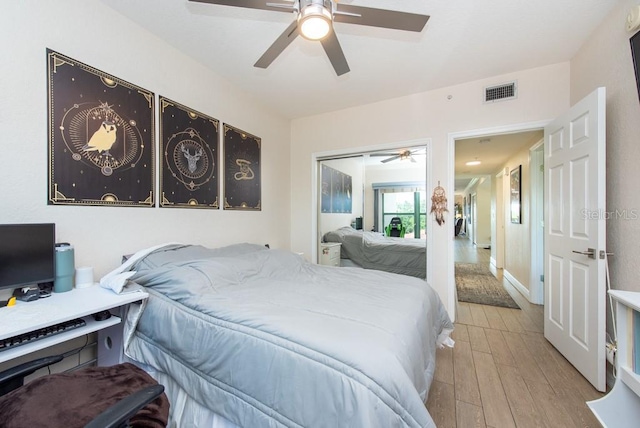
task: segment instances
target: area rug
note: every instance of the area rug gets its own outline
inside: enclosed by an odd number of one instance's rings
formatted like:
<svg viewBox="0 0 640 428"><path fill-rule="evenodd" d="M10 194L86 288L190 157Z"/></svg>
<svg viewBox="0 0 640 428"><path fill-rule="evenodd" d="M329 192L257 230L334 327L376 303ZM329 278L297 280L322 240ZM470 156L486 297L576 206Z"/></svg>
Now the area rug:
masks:
<svg viewBox="0 0 640 428"><path fill-rule="evenodd" d="M455 263L455 277L458 301L511 308L520 309L518 305L504 288L501 282L496 279L496 278L485 265L481 264L463 263Z"/></svg>

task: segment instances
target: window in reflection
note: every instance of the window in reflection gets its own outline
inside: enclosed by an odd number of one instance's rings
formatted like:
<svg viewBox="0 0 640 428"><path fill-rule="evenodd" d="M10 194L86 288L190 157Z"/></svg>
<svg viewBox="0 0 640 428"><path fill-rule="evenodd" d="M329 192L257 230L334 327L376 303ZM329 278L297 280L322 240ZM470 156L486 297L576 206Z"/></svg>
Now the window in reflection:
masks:
<svg viewBox="0 0 640 428"><path fill-rule="evenodd" d="M398 236L411 239L426 239L426 196L425 192L415 191L417 192L404 192L382 193L382 204L383 210L382 215L385 234L388 236ZM392 223L393 218L399 218L401 222L400 231L400 235L395 231L399 228L396 225L397 220Z"/></svg>

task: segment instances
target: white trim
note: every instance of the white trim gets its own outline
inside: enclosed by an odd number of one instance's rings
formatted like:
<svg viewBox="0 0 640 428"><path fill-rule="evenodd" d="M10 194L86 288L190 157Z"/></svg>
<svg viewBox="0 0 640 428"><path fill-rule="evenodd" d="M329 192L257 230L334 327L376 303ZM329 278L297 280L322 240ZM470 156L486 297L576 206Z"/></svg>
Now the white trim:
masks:
<svg viewBox="0 0 640 428"><path fill-rule="evenodd" d="M497 277L498 275L498 270L495 263L495 260L492 256L490 259L489 270L493 275Z"/></svg>
<svg viewBox="0 0 640 428"><path fill-rule="evenodd" d="M496 192L495 196L496 204L495 208L496 212L494 223L496 242L492 244L494 245L496 258L494 259L495 269L504 268L505 252L505 222L507 217L506 210L506 185L505 181L506 173L505 168L495 175L496 183Z"/></svg>
<svg viewBox="0 0 640 428"><path fill-rule="evenodd" d="M540 231L539 227L544 220L544 192L543 175L542 177L539 170L544 164L544 137L541 140L529 149L530 193L530 243L531 247L530 274L529 282L530 302L536 304L544 304L544 285L540 278L541 273L544 274L544 230Z"/></svg>
<svg viewBox="0 0 640 428"><path fill-rule="evenodd" d="M529 302L530 300L530 294L528 289L522 284L512 275L505 269L504 268L503 273L504 279L508 280L514 287L514 288L522 294Z"/></svg>
<svg viewBox="0 0 640 428"><path fill-rule="evenodd" d="M311 232L312 238L311 242L314 243L310 260L314 263L317 261L318 253L318 247L321 240L318 230L318 212L320 205L318 190L319 175L318 162L324 159L328 159L332 157L342 157L352 155L358 155L382 150L405 149L409 149L415 147L424 147L426 154L426 178L425 176L426 189L431 189L433 180L432 155L432 142L431 138L420 139L375 145L332 150L312 153L311 158L312 184L312 225ZM427 270L426 281L431 284L433 283L433 259L432 255L434 246L433 237L434 233L427 233L426 246L427 244ZM434 230L436 223L434 217L428 215L428 219L431 219L431 224L428 230Z"/></svg>

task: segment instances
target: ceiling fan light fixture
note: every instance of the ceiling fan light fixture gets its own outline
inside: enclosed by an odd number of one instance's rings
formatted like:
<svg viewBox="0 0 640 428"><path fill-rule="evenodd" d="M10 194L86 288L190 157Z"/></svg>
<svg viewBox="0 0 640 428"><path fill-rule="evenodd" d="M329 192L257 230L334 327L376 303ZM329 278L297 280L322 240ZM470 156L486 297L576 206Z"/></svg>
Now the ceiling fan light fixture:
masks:
<svg viewBox="0 0 640 428"><path fill-rule="evenodd" d="M327 36L331 30L332 20L331 12L321 4L309 4L301 10L298 17L298 21L301 35L307 39L312 40L320 40Z"/></svg>

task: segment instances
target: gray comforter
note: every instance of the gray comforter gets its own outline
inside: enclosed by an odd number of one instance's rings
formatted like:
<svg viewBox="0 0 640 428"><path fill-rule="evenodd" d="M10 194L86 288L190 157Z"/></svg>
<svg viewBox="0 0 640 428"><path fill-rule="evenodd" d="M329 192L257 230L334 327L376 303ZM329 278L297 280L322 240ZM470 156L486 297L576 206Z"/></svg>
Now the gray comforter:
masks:
<svg viewBox="0 0 640 428"><path fill-rule="evenodd" d="M173 246L153 252L131 267L137 272L132 279L146 287L150 297L141 313L132 311L127 321L125 352L130 358L169 374L202 405L243 427L435 427L424 403L434 374L436 341L449 335L452 325L436 293L423 280L389 273L312 265L296 254L249 244L239 244L214 250L196 246Z"/></svg>
<svg viewBox="0 0 640 428"><path fill-rule="evenodd" d="M347 226L325 234L323 240L327 242L336 242L341 243L341 258L349 259L358 265L366 269L373 269L413 276L420 278L426 278L426 241L418 239L408 239L393 237L388 237L376 232L363 232Z"/></svg>

